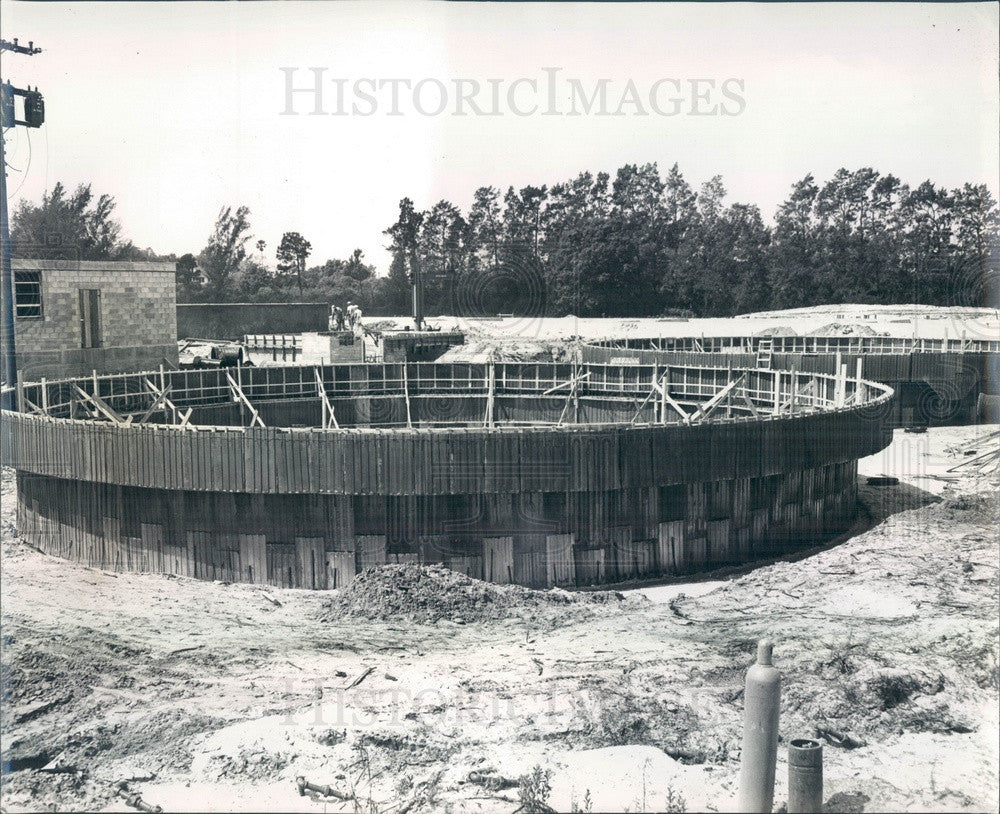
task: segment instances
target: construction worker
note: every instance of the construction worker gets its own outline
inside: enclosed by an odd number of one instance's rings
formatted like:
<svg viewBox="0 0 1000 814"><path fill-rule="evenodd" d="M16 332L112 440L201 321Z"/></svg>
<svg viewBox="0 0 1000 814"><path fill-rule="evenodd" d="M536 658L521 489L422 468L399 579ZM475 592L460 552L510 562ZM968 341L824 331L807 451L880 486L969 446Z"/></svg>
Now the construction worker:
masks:
<svg viewBox="0 0 1000 814"><path fill-rule="evenodd" d="M352 302L348 302L346 308L346 312L347 318L348 326L353 332L355 325L355 307Z"/></svg>
<svg viewBox="0 0 1000 814"><path fill-rule="evenodd" d="M333 324L331 327L332 330L340 331L344 331L345 318L343 310L340 306L334 304L332 311L332 320Z"/></svg>
<svg viewBox="0 0 1000 814"><path fill-rule="evenodd" d="M354 305L355 313L355 324L359 332L363 332L362 317L362 311L360 306Z"/></svg>

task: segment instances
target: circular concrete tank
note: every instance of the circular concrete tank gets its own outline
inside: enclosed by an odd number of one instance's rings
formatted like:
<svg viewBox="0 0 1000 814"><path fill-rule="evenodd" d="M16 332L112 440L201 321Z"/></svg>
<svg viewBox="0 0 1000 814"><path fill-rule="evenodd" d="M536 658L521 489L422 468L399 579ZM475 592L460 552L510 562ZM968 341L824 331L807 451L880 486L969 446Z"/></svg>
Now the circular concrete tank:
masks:
<svg viewBox="0 0 1000 814"><path fill-rule="evenodd" d="M855 514L857 460L888 446L891 388L851 377L696 365L504 363L473 364L399 363L165 371L27 384L17 389L17 409L3 412L4 462L17 468L20 534L47 553L106 569L174 573L200 578L314 588L342 587L361 569L384 562L439 562L479 578L536 586L600 584L744 562L805 545L849 526Z"/></svg>

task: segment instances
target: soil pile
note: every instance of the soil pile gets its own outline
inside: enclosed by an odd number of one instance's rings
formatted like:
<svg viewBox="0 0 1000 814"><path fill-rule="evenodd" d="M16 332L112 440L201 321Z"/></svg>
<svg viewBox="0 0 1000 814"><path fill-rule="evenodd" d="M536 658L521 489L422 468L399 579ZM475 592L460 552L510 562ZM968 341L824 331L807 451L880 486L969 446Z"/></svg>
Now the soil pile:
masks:
<svg viewBox="0 0 1000 814"><path fill-rule="evenodd" d="M576 344L574 340L564 339L550 341L509 339L505 340L495 340L473 339L462 345L452 347L436 360L439 363L485 363L491 360L499 362L571 362L576 352Z"/></svg>
<svg viewBox="0 0 1000 814"><path fill-rule="evenodd" d="M429 622L445 619L456 622L481 621L533 615L539 610L549 608L583 607L620 601L623 597L615 592L572 593L558 589L542 591L515 585L499 585L479 580L438 565L421 565L403 564L381 566L365 570L346 588L333 597L323 613L323 621L335 621L349 615L371 619L406 619Z"/></svg>
<svg viewBox="0 0 1000 814"><path fill-rule="evenodd" d="M887 331L879 332L867 325L836 322L832 322L808 332L806 335L823 337L826 336L858 336L862 337L877 336L888 336Z"/></svg>

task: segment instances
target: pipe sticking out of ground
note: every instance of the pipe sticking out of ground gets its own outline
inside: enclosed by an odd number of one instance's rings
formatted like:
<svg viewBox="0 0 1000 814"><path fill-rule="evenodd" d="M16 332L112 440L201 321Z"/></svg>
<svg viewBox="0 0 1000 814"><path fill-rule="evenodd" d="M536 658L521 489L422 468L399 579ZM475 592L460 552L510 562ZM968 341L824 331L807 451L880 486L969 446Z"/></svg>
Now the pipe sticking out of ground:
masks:
<svg viewBox="0 0 1000 814"><path fill-rule="evenodd" d="M823 747L818 741L810 739L792 739L788 751L788 804L787 809L789 814L817 814L822 811L823 793Z"/></svg>

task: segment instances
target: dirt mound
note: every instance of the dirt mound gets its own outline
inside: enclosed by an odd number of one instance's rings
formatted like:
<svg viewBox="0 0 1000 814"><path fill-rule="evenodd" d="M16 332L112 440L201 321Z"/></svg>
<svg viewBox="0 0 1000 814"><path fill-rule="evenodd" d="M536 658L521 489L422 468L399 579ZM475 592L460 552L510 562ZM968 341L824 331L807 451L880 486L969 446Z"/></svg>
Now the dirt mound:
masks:
<svg viewBox="0 0 1000 814"><path fill-rule="evenodd" d="M484 339L480 338L471 340L462 345L452 347L435 361L442 363L485 363L491 360L499 362L571 362L576 351L575 341L568 339L562 339L549 341L516 339Z"/></svg>
<svg viewBox="0 0 1000 814"><path fill-rule="evenodd" d="M768 327L754 333L753 336L758 337L782 337L795 336L797 331L787 326L780 325L778 326Z"/></svg>
<svg viewBox="0 0 1000 814"><path fill-rule="evenodd" d="M866 325L849 323L832 322L808 332L807 336L854 336L867 337L872 336L889 335L885 332L879 332Z"/></svg>
<svg viewBox="0 0 1000 814"><path fill-rule="evenodd" d="M381 566L365 570L345 589L332 598L321 616L326 621L334 621L347 616L381 619L411 619L417 621L434 621L445 619L458 622L481 621L531 615L541 609L591 606L622 600L622 595L612 592L572 593L559 589L541 591L514 585L499 585L482 581L454 571L440 565L418 565L405 564Z"/></svg>

